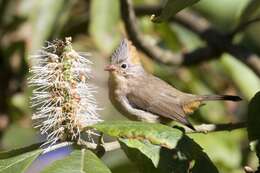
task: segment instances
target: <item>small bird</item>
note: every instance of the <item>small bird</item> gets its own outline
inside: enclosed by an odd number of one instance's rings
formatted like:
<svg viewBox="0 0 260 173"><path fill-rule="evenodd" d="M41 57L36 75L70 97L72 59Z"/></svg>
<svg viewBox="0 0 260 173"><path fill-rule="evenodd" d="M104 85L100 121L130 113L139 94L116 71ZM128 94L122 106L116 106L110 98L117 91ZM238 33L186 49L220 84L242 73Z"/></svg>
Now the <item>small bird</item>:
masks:
<svg viewBox="0 0 260 173"><path fill-rule="evenodd" d="M202 105L205 101L220 100L239 101L242 99L238 96L226 95L195 95L183 92L178 90L164 81L145 71L142 65L136 49L132 44L132 43L125 38L121 42L114 52L111 57L111 63L104 69L109 72L109 96L112 103L117 109L121 113L131 119L140 121L165 123L173 120L185 125L191 129L196 130L187 119L187 115L191 114Z"/></svg>

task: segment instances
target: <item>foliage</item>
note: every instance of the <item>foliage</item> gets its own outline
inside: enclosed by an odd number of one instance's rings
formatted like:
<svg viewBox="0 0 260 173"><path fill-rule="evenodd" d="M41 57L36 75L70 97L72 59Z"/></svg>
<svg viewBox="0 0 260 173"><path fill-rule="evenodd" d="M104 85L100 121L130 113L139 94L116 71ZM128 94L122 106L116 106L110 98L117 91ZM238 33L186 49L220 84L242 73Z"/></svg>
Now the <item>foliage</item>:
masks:
<svg viewBox="0 0 260 173"><path fill-rule="evenodd" d="M31 151L27 153L21 154L16 156L10 157L3 159L0 160L0 172L3 173L11 173L13 172L22 173L26 172L26 170L35 159L39 156L42 151L42 150L38 149L40 150ZM12 152L13 151L11 151L10 156Z"/></svg>
<svg viewBox="0 0 260 173"><path fill-rule="evenodd" d="M114 122L106 122L97 124L93 126L93 127L102 132L111 136L116 137L132 139L137 139L141 141L148 141L153 144L163 146L167 148L172 149L176 147L177 143L182 136L183 135L181 131L180 130L165 126L160 124L149 123L137 122L125 121L119 122L121 121L116 121Z"/></svg>
<svg viewBox="0 0 260 173"><path fill-rule="evenodd" d="M259 162L258 171L260 171L260 126L259 128L260 120L259 116L260 112L260 108L259 106L260 100L260 92L258 92L252 99L249 105L248 112L248 130L247 128L248 133L248 137L252 144L253 145L255 145L253 150L256 152L258 159Z"/></svg>
<svg viewBox="0 0 260 173"><path fill-rule="evenodd" d="M80 149L82 150L75 150L68 156L63 159L55 161L53 164L45 168L42 172L43 173L57 173L55 172L64 173L70 172L73 173L83 172L86 173L111 173L111 172L100 160L92 151L84 149Z"/></svg>
<svg viewBox="0 0 260 173"><path fill-rule="evenodd" d="M157 22L165 21L172 17L177 13L183 9L192 5L198 2L200 0L184 0L186 1L180 0L167 0L167 1L160 15L161 16L154 16L152 17L152 21Z"/></svg>
<svg viewBox="0 0 260 173"><path fill-rule="evenodd" d="M101 123L94 126L97 129L114 137L118 138L124 151L144 172L186 172L190 170L193 172L201 172L202 170L206 170L210 172L217 173L217 169L207 155L203 151L201 147L188 137L183 135L179 129L171 128L163 125L146 123L122 121L123 122ZM83 149L79 150L76 146L70 155L61 160L57 160L49 166L45 168L42 172L46 173L53 172L77 172L81 171L90 172L111 172L98 158L94 153L89 150ZM10 157L7 156L12 155L18 151L14 150L7 153L1 161L3 165L3 171L7 171L9 168L16 171L20 168L20 164L26 168L32 163L32 161L38 157L42 150L36 150L16 156ZM192 167L190 166L191 162L194 162ZM21 149L21 151L26 151L25 149Z"/></svg>
<svg viewBox="0 0 260 173"><path fill-rule="evenodd" d="M199 173L203 172L218 173L242 173L246 164L260 172L260 118L260 80L255 70L250 68L250 63L245 63L244 59L229 54L227 46L224 52L218 53L220 48L204 38L217 31L219 35L213 35L213 42L219 39L228 38L222 42L233 44L244 50L250 50L245 55L250 54L259 59L260 47L259 31L260 5L259 0L221 0L217 1L197 0L166 0L164 5L158 0L149 1L145 0L133 0L137 17L137 28L147 41L163 50L168 49L173 53L187 54L191 52L195 57L202 48L209 47L215 54L215 60L206 59L204 63L187 66L168 66L152 61L144 55L140 54L144 62L153 73L179 89L197 94L230 93L241 95L245 101L239 104L221 103L210 103L189 117L193 124L212 123L227 123L247 120L247 128L238 130L234 132L222 132L207 134L185 134L183 129L175 128L160 124L155 124L122 120L122 116L109 107L104 96L107 91L104 83L107 79L106 75L102 72L104 64L118 43L121 37L127 35L123 27L124 21L120 20L120 1L88 0L62 0L54 1L50 0L33 2L29 0L2 0L0 4L0 65L1 69L0 76L0 148L5 151L0 153L0 173L25 173L38 162L43 163L41 157L57 153L58 149L56 144L46 149L40 149L41 143L29 145L37 141L42 141L43 137L32 130L31 113L27 103L32 92L27 88L26 81L28 68L31 64L27 59L27 55L33 53L43 45L44 41L72 35L76 49L93 51L94 73L94 83L100 85L98 102L106 106L102 116L106 121L86 128L96 130L95 133L101 133L105 135L94 141L100 145L96 147L88 147L81 143L73 142L72 151L69 155L60 159L55 159L44 165L37 171L46 173L55 172L70 172L101 173L118 172L131 173L137 171L147 173L184 173L188 172ZM197 32L189 25L183 23L182 18L187 14L197 14L208 21L210 29ZM105 152L106 142L111 140L119 142L121 150ZM113 159L120 165L116 168L108 162ZM206 24L194 18L200 27ZM125 159L121 159L118 152L123 152ZM142 17L143 13L156 15ZM184 15L175 16L182 10ZM155 7L159 8L149 12L150 8ZM258 160L251 152L256 153ZM250 144L252 151L248 151ZM244 133L248 132L248 138Z"/></svg>

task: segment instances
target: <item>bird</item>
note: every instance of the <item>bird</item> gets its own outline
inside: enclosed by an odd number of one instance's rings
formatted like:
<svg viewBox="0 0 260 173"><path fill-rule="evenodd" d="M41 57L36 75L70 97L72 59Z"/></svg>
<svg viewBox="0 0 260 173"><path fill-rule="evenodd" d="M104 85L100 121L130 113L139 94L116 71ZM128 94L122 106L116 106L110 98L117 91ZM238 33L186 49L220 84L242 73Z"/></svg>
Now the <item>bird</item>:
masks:
<svg viewBox="0 0 260 173"><path fill-rule="evenodd" d="M193 125L189 121L187 116L191 114L207 101L221 100L234 101L238 101L242 100L239 96L231 95L197 95L183 92L175 88L163 80L147 72L143 67L136 47L127 38L123 38L119 45L111 55L110 63L104 69L109 72L108 86L109 90L109 97L111 102L118 111L131 120L148 122L151 123L160 123L164 124L173 120L178 122L188 127L193 130L196 130Z"/></svg>

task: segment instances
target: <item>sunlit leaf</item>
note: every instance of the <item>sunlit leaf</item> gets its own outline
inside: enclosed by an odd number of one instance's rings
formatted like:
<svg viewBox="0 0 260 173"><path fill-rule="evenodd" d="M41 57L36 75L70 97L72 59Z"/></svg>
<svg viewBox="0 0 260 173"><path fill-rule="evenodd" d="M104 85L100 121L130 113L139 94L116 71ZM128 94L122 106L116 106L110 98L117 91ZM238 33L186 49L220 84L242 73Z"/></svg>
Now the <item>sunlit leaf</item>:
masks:
<svg viewBox="0 0 260 173"><path fill-rule="evenodd" d="M116 26L118 24L119 20L119 1L117 0L96 0L91 2L91 9L90 13L91 17L90 26L90 33L94 40L98 48L102 51L107 54L111 53L119 41L119 33L120 33Z"/></svg>
<svg viewBox="0 0 260 173"><path fill-rule="evenodd" d="M43 170L42 173L91 173L111 173L111 172L106 166L92 151L84 149L80 149L82 150L75 150L68 156L63 159L55 161L55 162Z"/></svg>
<svg viewBox="0 0 260 173"><path fill-rule="evenodd" d="M239 144L245 135L244 131L242 130L237 130L230 133L229 131L218 133L213 133L203 134L199 133L189 134L189 138L190 137L201 146L211 159L218 167L219 165L220 172L225 172L228 170L234 169L240 166L241 162L242 155L241 152L241 146L237 144ZM234 158L231 161L230 158Z"/></svg>
<svg viewBox="0 0 260 173"><path fill-rule="evenodd" d="M42 151L43 150L36 150L34 151L29 152L19 155L18 155L11 157L3 159L0 159L0 173L24 173L34 160L39 156ZM9 155L12 155L12 151L11 152L10 150ZM5 154L7 155L6 152Z"/></svg>
<svg viewBox="0 0 260 173"><path fill-rule="evenodd" d="M228 75L240 90L243 95L244 99L250 100L259 89L260 87L260 81L259 79L254 72L245 65L235 58L227 54L225 54L221 57L220 61L223 66L224 66L226 74Z"/></svg>
<svg viewBox="0 0 260 173"><path fill-rule="evenodd" d="M55 24L60 22L61 21L57 22L61 16L60 17L61 11L65 8L67 8L67 4L73 2L68 2L64 0L55 0L57 1L50 0L47 0L43 1L37 1L34 5L32 10L31 8L30 19L30 20L32 24L32 36L31 34L32 39L32 43L31 43L33 51L37 50L50 35L51 33L55 28ZM33 2L31 1L31 3L35 3Z"/></svg>
<svg viewBox="0 0 260 173"><path fill-rule="evenodd" d="M167 20L183 9L192 5L198 2L200 0L168 0L162 11L160 15L152 18L152 21L157 22L165 21Z"/></svg>
<svg viewBox="0 0 260 173"><path fill-rule="evenodd" d="M153 144L160 145L170 149L174 148L177 145L178 141L183 135L182 131L178 129L172 128L161 124L149 123L140 122L128 121L114 121L112 122L105 122L94 125L93 127L102 132L111 136L116 137L133 139L137 139L142 141L146 141L146 140L152 143Z"/></svg>
<svg viewBox="0 0 260 173"><path fill-rule="evenodd" d="M35 130L31 127L31 128L22 127L22 126L16 123L13 123L5 132L2 139L2 143L5 149L11 149L23 147L37 142L38 140Z"/></svg>

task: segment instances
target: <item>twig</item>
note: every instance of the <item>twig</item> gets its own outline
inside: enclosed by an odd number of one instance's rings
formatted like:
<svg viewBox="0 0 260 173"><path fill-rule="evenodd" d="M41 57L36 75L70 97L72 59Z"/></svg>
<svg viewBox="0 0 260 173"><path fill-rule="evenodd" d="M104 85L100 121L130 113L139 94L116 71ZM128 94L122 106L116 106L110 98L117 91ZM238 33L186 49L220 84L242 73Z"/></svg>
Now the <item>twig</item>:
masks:
<svg viewBox="0 0 260 173"><path fill-rule="evenodd" d="M108 142L101 144L104 148L105 152L115 150L120 148L120 145L118 141L111 141L113 142ZM48 152L53 151L57 149L62 148L68 146L70 146L74 144L73 142L64 142L57 144L50 147L44 150L42 154L44 154ZM85 142L81 144L85 145L88 149L92 149L94 150L98 148L98 145L94 143L83 141Z"/></svg>
<svg viewBox="0 0 260 173"><path fill-rule="evenodd" d="M238 45L232 45L228 46L227 44L226 51L229 53L233 56L245 63L247 65L260 77L260 57L256 54L250 51L245 49Z"/></svg>
<svg viewBox="0 0 260 173"><path fill-rule="evenodd" d="M173 17L169 19L169 20L177 23L183 26L193 32L197 34L203 39L206 41L215 45L217 44L221 45L223 42L222 38L225 41L230 41L230 39L225 38L225 35L214 29L213 28L209 22L198 14L192 11L185 10L178 13ZM134 8L137 15L141 16L146 15L158 14L162 9L162 7L160 6L138 6ZM223 46L219 46L217 47L221 47Z"/></svg>
<svg viewBox="0 0 260 173"><path fill-rule="evenodd" d="M226 52L230 54L243 62L247 65L259 76L260 76L260 60L259 56L252 52L243 48L242 46L236 45L232 43L232 37L229 35L225 35L214 29L207 20L194 13L190 14L187 12L182 12L177 15L175 19L177 22L188 28L199 35L200 37L206 41L207 41L208 45L212 47L216 51L220 53L220 54Z"/></svg>
<svg viewBox="0 0 260 173"><path fill-rule="evenodd" d="M106 142L101 145L105 148L104 149L106 152L115 150L120 148L120 145L118 141L114 141L110 142ZM89 149L95 149L99 146L98 145L93 143L89 143L87 142L88 144L87 145Z"/></svg>
<svg viewBox="0 0 260 173"><path fill-rule="evenodd" d="M260 22L260 17L256 18L255 18L251 20L247 21L243 23L242 23L235 28L229 35L231 37L232 37L236 34L243 31L244 30L249 27L249 26L258 22Z"/></svg>
<svg viewBox="0 0 260 173"><path fill-rule="evenodd" d="M136 47L137 47L150 57L160 62L167 64L181 64L182 60L182 55L180 54L173 54L171 51L163 50L160 48L151 44L144 39L142 34L141 34L137 28L135 14L132 5L132 1L130 0L120 0L121 14L123 20L125 25L125 28L127 32L129 37Z"/></svg>
<svg viewBox="0 0 260 173"><path fill-rule="evenodd" d="M104 148L105 152L115 150L121 147L120 146L120 145L118 141L113 141L111 142L104 142L101 144L100 145ZM86 148L95 150L98 149L99 145L99 144L92 143L84 141L81 141L81 145L87 146L86 147Z"/></svg>
<svg viewBox="0 0 260 173"><path fill-rule="evenodd" d="M61 148L68 146L74 145L73 144L73 142L61 142L63 143L59 143L55 145L49 147L42 152L42 154L44 154L55 150Z"/></svg>
<svg viewBox="0 0 260 173"><path fill-rule="evenodd" d="M247 122L241 122L239 123L217 124L205 124L194 126L196 130L196 131L190 130L192 129L185 128L185 132L188 133L207 133L211 132L228 131L244 128L247 126ZM7 157L14 156L20 154L39 148L40 145L41 147L42 141L41 143L37 143L27 147L15 150L15 152L13 149L12 153L6 152L2 152L1 155L0 159L6 158ZM105 142L101 144L106 152L115 150L120 148L120 145L118 141L114 141L110 142ZM75 143L73 142L63 142L49 147L42 152L42 154L44 154L64 147L73 145ZM84 141L84 143L80 143L88 148L88 149L92 149L94 150L98 148L98 145L94 143Z"/></svg>
<svg viewBox="0 0 260 173"><path fill-rule="evenodd" d="M243 128L246 128L247 124L246 122L238 122L240 123L235 123L219 124L203 124L195 126L194 126L196 130L197 131L194 131L190 129L186 128L185 131L187 133L206 133L213 132L226 131L230 131Z"/></svg>
<svg viewBox="0 0 260 173"><path fill-rule="evenodd" d="M103 145L105 149L105 151L112 151L120 148L120 145L118 141L115 141L111 142L107 143L109 142L107 142L103 144Z"/></svg>

